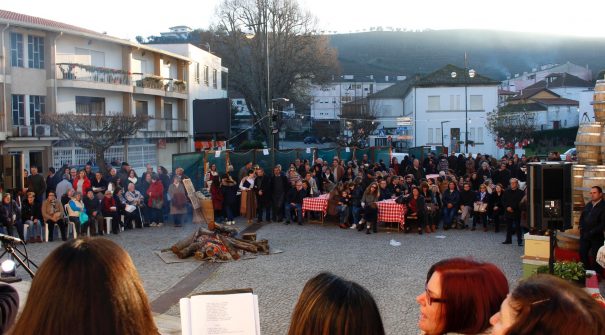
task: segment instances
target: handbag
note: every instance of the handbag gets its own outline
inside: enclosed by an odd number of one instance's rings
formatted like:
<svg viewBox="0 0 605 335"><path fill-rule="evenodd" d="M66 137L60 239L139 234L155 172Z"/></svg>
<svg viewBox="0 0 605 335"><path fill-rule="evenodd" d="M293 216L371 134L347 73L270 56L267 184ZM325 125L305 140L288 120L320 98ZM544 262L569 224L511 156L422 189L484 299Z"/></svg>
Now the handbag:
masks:
<svg viewBox="0 0 605 335"><path fill-rule="evenodd" d="M81 213L80 211L79 219L81 223L84 223L88 221L89 219L89 218L85 211L84 213L83 210Z"/></svg>
<svg viewBox="0 0 605 335"><path fill-rule="evenodd" d="M151 207L155 209L162 209L164 204L163 199L154 198L151 202Z"/></svg>
<svg viewBox="0 0 605 335"><path fill-rule="evenodd" d="M478 212L483 213L487 211L487 203L482 202L478 201L476 202L474 202L474 206L473 210L476 212Z"/></svg>

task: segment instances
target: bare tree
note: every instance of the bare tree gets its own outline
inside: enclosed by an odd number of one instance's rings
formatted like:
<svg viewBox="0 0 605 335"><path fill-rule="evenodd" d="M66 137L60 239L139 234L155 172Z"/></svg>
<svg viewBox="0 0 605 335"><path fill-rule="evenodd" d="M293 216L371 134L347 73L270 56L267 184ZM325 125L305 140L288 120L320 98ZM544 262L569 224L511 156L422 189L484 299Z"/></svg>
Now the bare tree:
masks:
<svg viewBox="0 0 605 335"><path fill-rule="evenodd" d="M123 113L110 115L100 114L76 114L72 113L60 114L51 113L44 116L44 121L55 129L60 137L73 142L77 146L89 150L95 154L96 162L102 172L107 174L108 170L105 161L105 152L112 146L135 134L147 125L149 118L145 116L128 115Z"/></svg>
<svg viewBox="0 0 605 335"><path fill-rule="evenodd" d="M499 148L511 149L514 153L515 145L519 143L527 143L532 140L533 133L535 130L535 121L533 113L528 111L524 108L516 105L508 105L488 113L486 127L492 134Z"/></svg>
<svg viewBox="0 0 605 335"><path fill-rule="evenodd" d="M323 83L328 81L332 75L338 72L338 63L335 49L329 46L327 37L316 34L316 18L310 13L303 10L295 0L223 0L216 10L218 23L213 29L213 33L206 37L212 38L213 50L218 54L229 69L229 88L238 91L245 97L249 110L253 113L255 122L262 119L261 127L267 138L270 133L268 111L271 107L271 101L267 101L269 94L269 99L286 97L295 103L305 99L311 83ZM270 80L267 86L267 37L268 39Z"/></svg>
<svg viewBox="0 0 605 335"><path fill-rule="evenodd" d="M378 107L378 103L374 100L370 100L363 98L342 105L342 110L341 119L344 124L344 131L346 135L339 137L338 144L342 146L349 146L362 148L368 146L368 137L375 132L381 122L376 121L376 115Z"/></svg>

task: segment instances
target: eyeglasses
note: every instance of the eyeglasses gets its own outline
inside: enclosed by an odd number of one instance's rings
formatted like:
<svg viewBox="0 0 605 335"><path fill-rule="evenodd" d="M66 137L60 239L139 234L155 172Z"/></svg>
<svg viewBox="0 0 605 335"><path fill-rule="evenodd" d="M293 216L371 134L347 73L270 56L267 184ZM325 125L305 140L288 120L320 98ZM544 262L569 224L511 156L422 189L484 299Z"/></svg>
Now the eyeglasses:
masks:
<svg viewBox="0 0 605 335"><path fill-rule="evenodd" d="M447 302L447 299L441 298L435 298L430 296L428 288L425 285L425 294L427 303L429 306L432 305L433 302L438 303L443 303Z"/></svg>

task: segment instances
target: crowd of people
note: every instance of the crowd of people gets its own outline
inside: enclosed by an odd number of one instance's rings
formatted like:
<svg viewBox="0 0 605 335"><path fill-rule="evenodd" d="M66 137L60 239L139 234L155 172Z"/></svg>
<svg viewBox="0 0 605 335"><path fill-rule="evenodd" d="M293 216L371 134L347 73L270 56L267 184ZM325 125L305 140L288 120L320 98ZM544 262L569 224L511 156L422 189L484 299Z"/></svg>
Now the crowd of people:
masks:
<svg viewBox="0 0 605 335"><path fill-rule="evenodd" d="M467 258L452 258L442 260L431 266L423 283L418 283L418 294L415 299L418 305L419 318L417 326L421 334L430 335L453 334L534 335L538 334L561 335L592 335L605 333L605 310L583 289L550 275L536 275L522 281L510 293L507 278L496 265ZM79 238L63 244L54 250L41 265L33 281L23 310L15 323L19 302L17 292L9 286L0 286L0 330L8 330L8 334L105 334L146 335L159 333L153 317L148 299L136 269L128 253L113 241L102 238ZM293 310L288 335L380 335L385 333L379 306L370 292L361 285L330 273L319 273L306 283Z"/></svg>
<svg viewBox="0 0 605 335"><path fill-rule="evenodd" d="M277 164L267 174L263 167L247 162L236 175L230 166L226 174L219 174L214 164L209 166L205 179L210 191L217 221L232 224L235 217L238 191L245 192L239 212L249 220L290 223L295 220L299 224L303 224L302 209L303 199L328 194L328 213L341 228L356 229L368 233L377 232L377 202L389 199L396 199L407 206L405 232L410 232L415 224L418 234L432 233L439 229L482 229L487 232L491 226L497 233L504 224L507 234L503 244L511 244L515 235L517 244L522 245L522 213L525 209L525 194L522 190L526 180L526 165L530 160L523 156L509 154L499 159L486 155L436 155L431 153L421 161L413 156L407 156L400 162L395 158L386 163L382 161L371 162L366 154L358 160L344 161L335 156L331 162L319 158L314 161L296 159L287 168Z"/></svg>
<svg viewBox="0 0 605 335"><path fill-rule="evenodd" d="M62 241L67 240L70 226L74 237L83 233L92 236L112 233L117 234L124 229L162 226L170 218L176 227L180 227L187 212L188 199L182 180L188 178L180 167L171 176L165 167L159 166L156 171L148 164L144 173L140 176L125 162L117 169L112 167L105 176L101 171L94 172L90 163L80 170L64 165L57 171L51 166L46 177L41 174L36 166L32 166L24 181L24 189L11 192L2 192L2 202L0 206L0 224L11 236L15 229L20 239L29 243L42 242L45 223L48 229L48 240L53 242L56 225L59 229ZM110 231L104 228L108 220L112 221Z"/></svg>

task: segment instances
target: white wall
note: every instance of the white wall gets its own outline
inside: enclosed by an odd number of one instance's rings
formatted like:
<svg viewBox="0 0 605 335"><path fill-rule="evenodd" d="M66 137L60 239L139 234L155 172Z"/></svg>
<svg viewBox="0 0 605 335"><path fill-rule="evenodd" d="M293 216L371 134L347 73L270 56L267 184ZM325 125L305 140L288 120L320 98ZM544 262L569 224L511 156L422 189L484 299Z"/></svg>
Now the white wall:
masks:
<svg viewBox="0 0 605 335"><path fill-rule="evenodd" d="M71 35L64 35L57 38L56 53L57 51L57 62L63 62L82 63L86 65L93 65L92 61L92 57L80 54L76 55L76 49L80 49L80 51L89 50L96 52L95 61L96 62L95 66L100 66L115 69L122 69L122 46L118 44L105 42L97 40L84 38ZM102 59L103 64L99 64L99 59Z"/></svg>
<svg viewBox="0 0 605 335"><path fill-rule="evenodd" d="M76 109L75 97L77 96L100 97L105 98L105 109L106 113L119 113L123 112L123 101L122 94L106 91L81 89L63 88L58 89L57 104L57 113L75 113Z"/></svg>
<svg viewBox="0 0 605 335"><path fill-rule="evenodd" d="M386 128L397 128L397 117L403 117L403 109L404 103L403 99L371 99L369 105L370 103L370 109L375 111L376 120L380 122L379 129Z"/></svg>
<svg viewBox="0 0 605 335"><path fill-rule="evenodd" d="M406 97L405 106L405 115L412 114L415 130L415 141L411 146L434 145L441 142L441 121L450 121L443 124L446 144L450 142L450 128L460 128L460 140L464 141L466 129L464 87L432 87L430 88L416 88L415 114L414 110L413 88ZM469 152L480 153L497 154L496 146L492 136L486 129L486 115L498 106L497 86L467 87L468 105L469 109L467 114L469 119L468 126L468 139L478 143L473 147L469 144ZM471 110L470 95L478 95L483 97L482 109ZM440 96L439 110L429 110L428 101L429 96ZM430 143L431 130L432 128L432 143ZM465 150L463 144L461 150Z"/></svg>

